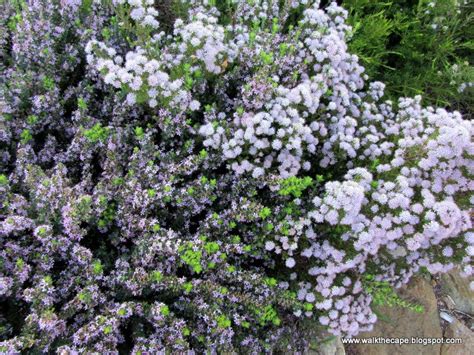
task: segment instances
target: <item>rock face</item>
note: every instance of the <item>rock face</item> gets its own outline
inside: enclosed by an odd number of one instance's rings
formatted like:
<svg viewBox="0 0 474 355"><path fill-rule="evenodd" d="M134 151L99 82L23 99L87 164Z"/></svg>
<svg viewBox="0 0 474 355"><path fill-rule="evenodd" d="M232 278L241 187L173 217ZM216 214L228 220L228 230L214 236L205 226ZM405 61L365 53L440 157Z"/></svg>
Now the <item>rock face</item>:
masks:
<svg viewBox="0 0 474 355"><path fill-rule="evenodd" d="M458 272L456 270L445 274L441 276L440 280L441 292L445 295L449 295L455 303L453 308L469 314L474 314L474 291L470 290L469 283L474 280L472 278L468 279L460 277Z"/></svg>
<svg viewBox="0 0 474 355"><path fill-rule="evenodd" d="M444 334L446 338L462 338L462 344L443 344L441 348L441 355L465 355L474 353L474 333L469 329L460 321L457 320L452 323L448 325Z"/></svg>
<svg viewBox="0 0 474 355"><path fill-rule="evenodd" d="M399 293L401 297L413 303L422 304L425 308L424 313L416 313L407 309L396 307L382 307L378 310L381 315L372 332L362 334L358 337L368 339L373 337L377 338L382 337L387 338L407 338L411 342L412 337L417 338L442 338L442 333L438 314L437 301L430 282L421 277L416 277L409 283L407 288L400 291ZM374 355L413 354L424 354L428 355L439 354L441 350L441 344L430 345L416 344L399 345L397 344L355 344L348 346L346 345L347 354Z"/></svg>
<svg viewBox="0 0 474 355"><path fill-rule="evenodd" d="M324 342L320 344L317 348L308 352L308 355L345 355L346 353L344 347L342 343L341 338L337 337L336 337L330 341Z"/></svg>

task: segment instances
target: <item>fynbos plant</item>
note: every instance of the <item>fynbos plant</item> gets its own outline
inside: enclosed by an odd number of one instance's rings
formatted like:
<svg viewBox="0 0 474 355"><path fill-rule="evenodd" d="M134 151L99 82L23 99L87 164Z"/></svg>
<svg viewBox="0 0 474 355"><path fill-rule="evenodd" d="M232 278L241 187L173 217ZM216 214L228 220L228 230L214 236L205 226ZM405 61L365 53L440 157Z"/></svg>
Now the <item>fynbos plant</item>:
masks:
<svg viewBox="0 0 474 355"><path fill-rule="evenodd" d="M286 352L308 348L307 327L325 327L334 335L354 336L371 328L377 319L370 306L385 296L391 304L413 307L395 296L391 290L406 283L421 268L438 274L459 265L470 275L474 243L470 214L473 198L473 125L458 113L421 105L420 97L399 99L398 106L384 99L384 83L369 81L356 56L348 52L346 41L352 29L346 24L347 11L333 3L322 7L318 1L153 1L149 0L59 1L32 0L3 2L0 17L1 70L0 77L0 198L0 351L7 353L29 352L86 353L230 352L251 353L271 352L284 344Z"/></svg>

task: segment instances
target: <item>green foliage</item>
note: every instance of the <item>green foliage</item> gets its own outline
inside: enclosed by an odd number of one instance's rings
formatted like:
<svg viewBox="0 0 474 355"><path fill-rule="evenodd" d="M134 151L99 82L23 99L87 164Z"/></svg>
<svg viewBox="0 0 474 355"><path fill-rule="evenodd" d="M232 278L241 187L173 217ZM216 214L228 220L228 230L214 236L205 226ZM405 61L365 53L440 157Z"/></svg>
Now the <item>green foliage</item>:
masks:
<svg viewBox="0 0 474 355"><path fill-rule="evenodd" d="M199 154L200 158L204 159L208 157L208 154L206 150L204 149L202 149Z"/></svg>
<svg viewBox="0 0 474 355"><path fill-rule="evenodd" d="M103 266L100 260L97 260L92 263L93 273L97 275L99 275L103 273Z"/></svg>
<svg viewBox="0 0 474 355"><path fill-rule="evenodd" d="M218 327L223 329L227 328L231 326L231 321L225 315L221 315L216 318Z"/></svg>
<svg viewBox="0 0 474 355"><path fill-rule="evenodd" d="M259 217L263 219L264 219L268 218L271 214L271 209L267 207L265 207L261 209L259 213Z"/></svg>
<svg viewBox="0 0 474 355"><path fill-rule="evenodd" d="M163 278L163 276L161 272L157 270L153 271L152 271L150 275L151 281L157 283L155 282L160 282Z"/></svg>
<svg viewBox="0 0 474 355"><path fill-rule="evenodd" d="M24 129L21 133L20 137L23 144L27 144L29 141L33 139L33 137L30 130L26 129Z"/></svg>
<svg viewBox="0 0 474 355"><path fill-rule="evenodd" d="M170 313L169 307L167 305L163 305L160 310L161 314L164 316L168 316Z"/></svg>
<svg viewBox="0 0 474 355"><path fill-rule="evenodd" d="M139 141L140 140L144 137L144 132L143 128L138 126L139 127L135 127L134 131L135 135Z"/></svg>
<svg viewBox="0 0 474 355"><path fill-rule="evenodd" d="M103 331L105 335L106 335L112 332L112 327L109 325L108 325L104 327Z"/></svg>
<svg viewBox="0 0 474 355"><path fill-rule="evenodd" d="M74 208L74 215L75 215L80 218L79 219L84 221L87 220L90 215L92 207L92 200L91 196L87 195L85 195L80 197L77 201L77 203Z"/></svg>
<svg viewBox="0 0 474 355"><path fill-rule="evenodd" d="M21 271L23 269L24 265L25 264L23 259L22 258L18 258L16 261L16 267Z"/></svg>
<svg viewBox="0 0 474 355"><path fill-rule="evenodd" d="M188 243L184 246L179 247L180 256L181 260L186 264L191 267L191 268L194 272L199 273L202 271L201 260L202 254L200 250L193 250L192 247L192 243Z"/></svg>
<svg viewBox="0 0 474 355"><path fill-rule="evenodd" d="M87 110L87 102L82 98L78 98L77 104L79 109L83 111Z"/></svg>
<svg viewBox="0 0 474 355"><path fill-rule="evenodd" d="M0 185L7 185L8 183L8 177L7 179L6 175L2 174L0 174Z"/></svg>
<svg viewBox="0 0 474 355"><path fill-rule="evenodd" d="M116 207L114 203L108 203L106 199L103 203L107 206L101 215L101 217L98 222L98 226L101 228L104 228L113 222L115 218L116 211Z"/></svg>
<svg viewBox="0 0 474 355"><path fill-rule="evenodd" d="M307 176L303 178L299 178L293 175L292 177L285 179L280 182L280 187L279 194L283 196L292 195L296 198L301 197L303 191L312 185L313 181L312 177Z"/></svg>
<svg viewBox="0 0 474 355"><path fill-rule="evenodd" d="M474 33L472 5L467 4L455 5L455 0L420 1L397 0L372 1L368 0L345 0L341 3L350 13L348 22L353 28L353 36L348 44L351 52L358 55L371 80L379 80L385 83L387 97L396 103L398 97L422 94L426 103L441 106L447 106L471 112L473 103L472 89L459 93L460 84L474 81L474 70L472 66L474 43Z"/></svg>
<svg viewBox="0 0 474 355"><path fill-rule="evenodd" d="M48 77L44 77L43 80L43 87L48 91L50 91L54 90L55 86L55 83L53 79Z"/></svg>
<svg viewBox="0 0 474 355"><path fill-rule="evenodd" d="M271 287L275 287L277 284L277 280L274 278L266 278L264 281L267 286Z"/></svg>
<svg viewBox="0 0 474 355"><path fill-rule="evenodd" d="M82 2L80 8L80 12L84 15L86 15L90 13L91 11L93 0L82 0Z"/></svg>
<svg viewBox="0 0 474 355"><path fill-rule="evenodd" d="M86 304L91 302L92 298L91 293L86 290L81 292L79 292L77 297L81 302L86 303Z"/></svg>
<svg viewBox="0 0 474 355"><path fill-rule="evenodd" d="M216 253L219 249L219 244L215 242L209 242L204 245L204 247L205 249L208 254L212 254Z"/></svg>
<svg viewBox="0 0 474 355"><path fill-rule="evenodd" d="M188 293L191 292L193 288L193 284L190 282L185 283L183 284L183 288L187 294Z"/></svg>
<svg viewBox="0 0 474 355"><path fill-rule="evenodd" d="M38 122L38 116L34 115L29 115L27 118L27 123L31 125L36 124L34 123Z"/></svg>
<svg viewBox="0 0 474 355"><path fill-rule="evenodd" d="M281 321L276 310L270 305L268 305L262 309L258 309L256 312L261 326L263 326L268 323L271 323L277 326L280 325Z"/></svg>
<svg viewBox="0 0 474 355"><path fill-rule="evenodd" d="M47 236L46 235L46 228L42 227L40 227L36 230L38 231L38 235L41 237Z"/></svg>
<svg viewBox="0 0 474 355"><path fill-rule="evenodd" d="M118 310L117 313L119 316L125 316L126 314L126 310L122 308Z"/></svg>
<svg viewBox="0 0 474 355"><path fill-rule="evenodd" d="M156 194L156 190L152 189L148 189L147 191L147 195L151 198L153 198Z"/></svg>
<svg viewBox="0 0 474 355"><path fill-rule="evenodd" d="M268 66L274 62L273 54L271 53L267 53L263 51L260 52L260 57L263 63L264 64Z"/></svg>
<svg viewBox="0 0 474 355"><path fill-rule="evenodd" d="M418 313L423 313L425 308L421 305L411 303L399 297L389 283L385 281L376 281L373 275L368 274L370 275L366 275L363 282L364 288L372 297L372 304L376 306L382 306L397 307L406 308Z"/></svg>
<svg viewBox="0 0 474 355"><path fill-rule="evenodd" d="M124 180L123 178L119 177L113 177L112 180L112 184L115 186L119 186L123 184Z"/></svg>
<svg viewBox="0 0 474 355"><path fill-rule="evenodd" d="M92 143L96 143L100 141L102 142L106 140L109 134L109 129L105 127L103 127L100 123L96 123L91 129L85 130L84 131L84 135L88 140L88 141Z"/></svg>

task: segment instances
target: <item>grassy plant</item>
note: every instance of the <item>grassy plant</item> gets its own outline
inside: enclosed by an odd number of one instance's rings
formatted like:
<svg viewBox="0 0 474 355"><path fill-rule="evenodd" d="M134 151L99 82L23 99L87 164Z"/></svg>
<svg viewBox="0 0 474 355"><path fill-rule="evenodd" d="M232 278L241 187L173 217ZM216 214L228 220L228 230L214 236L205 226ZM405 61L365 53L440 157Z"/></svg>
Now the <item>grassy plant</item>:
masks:
<svg viewBox="0 0 474 355"><path fill-rule="evenodd" d="M353 28L353 37L349 44L350 50L359 56L369 75L372 79L383 81L387 84L387 96L392 99L396 97L422 94L426 103L459 109L469 116L472 112L473 102L472 87L462 90L463 83L472 83L474 79L474 70L472 66L474 41L473 5L454 0L420 1L403 0L381 1L359 0L346 0L342 3L350 12L349 21Z"/></svg>

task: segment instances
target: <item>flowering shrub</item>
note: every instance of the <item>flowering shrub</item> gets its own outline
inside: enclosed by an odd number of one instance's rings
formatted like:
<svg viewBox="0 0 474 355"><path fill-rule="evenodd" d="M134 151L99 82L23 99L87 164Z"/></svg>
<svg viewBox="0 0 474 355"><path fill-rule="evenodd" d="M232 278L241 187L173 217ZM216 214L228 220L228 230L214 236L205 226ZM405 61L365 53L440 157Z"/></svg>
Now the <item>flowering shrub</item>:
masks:
<svg viewBox="0 0 474 355"><path fill-rule="evenodd" d="M193 351L233 351L248 353L303 349L308 346L307 330L317 327L338 335L352 336L371 329L377 318L371 309L371 302L381 303L377 289L390 296L389 303L420 309L391 295L389 287L399 287L422 268L436 274L461 264L466 275L472 274L471 259L474 249L470 210L473 202L474 164L473 124L458 113L420 105L421 97L403 98L397 103L384 100L384 83L369 82L357 57L346 50L351 29L345 22L347 11L333 3L323 8L318 1L155 1L150 0L78 1L19 0L3 3L0 22L2 53L1 91L0 262L1 352L113 353L145 353Z"/></svg>

